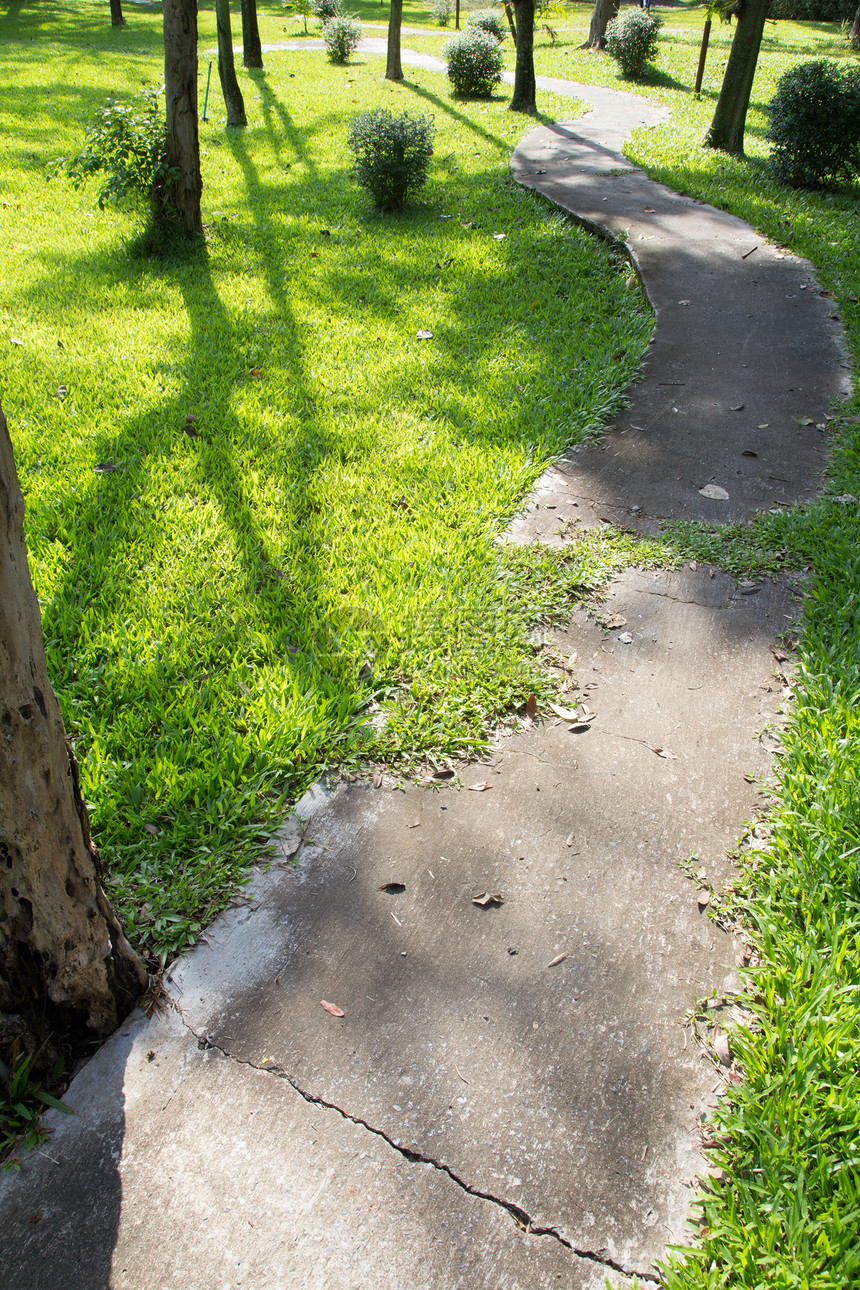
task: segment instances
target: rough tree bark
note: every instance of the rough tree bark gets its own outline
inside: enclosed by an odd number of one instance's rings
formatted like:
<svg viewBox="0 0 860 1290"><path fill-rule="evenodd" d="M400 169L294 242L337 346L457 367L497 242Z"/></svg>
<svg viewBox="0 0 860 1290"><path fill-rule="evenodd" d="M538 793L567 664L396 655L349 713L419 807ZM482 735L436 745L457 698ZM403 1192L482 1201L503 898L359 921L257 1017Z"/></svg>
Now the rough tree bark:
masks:
<svg viewBox="0 0 860 1290"><path fill-rule="evenodd" d="M200 204L202 189L199 154L197 87L197 13L196 0L163 0L166 137L167 163L178 172L180 177L156 195L156 214L162 211L178 222L187 234L203 234Z"/></svg>
<svg viewBox="0 0 860 1290"><path fill-rule="evenodd" d="M390 7L387 46L387 58L385 78L394 81L401 81L403 77L401 62L401 36L402 14L402 0L390 0Z"/></svg>
<svg viewBox="0 0 860 1290"><path fill-rule="evenodd" d="M517 33L516 46L516 56L513 94L508 109L532 115L536 115L536 84L534 64L534 19L535 5L534 0L513 0Z"/></svg>
<svg viewBox="0 0 860 1290"><path fill-rule="evenodd" d="M116 27L126 25L122 11L121 0L110 0L110 7L112 26Z"/></svg>
<svg viewBox="0 0 860 1290"><path fill-rule="evenodd" d="M849 34L849 43L853 49L860 49L860 7L858 5Z"/></svg>
<svg viewBox="0 0 860 1290"><path fill-rule="evenodd" d="M258 24L256 0L241 0L241 9L243 40L243 62L245 67L258 69L263 67L263 59Z"/></svg>
<svg viewBox="0 0 860 1290"><path fill-rule="evenodd" d="M76 763L66 741L60 711L47 674L39 607L30 576L23 533L24 507L5 418L0 408L0 862L0 1014L20 1014L34 1043L41 1043L50 1035L73 1042L109 1034L136 1003L148 982L145 968L127 941L101 886L101 863L90 840L87 812L80 795Z"/></svg>
<svg viewBox="0 0 860 1290"><path fill-rule="evenodd" d="M601 50L605 48L605 35L608 24L618 14L620 0L596 0L592 14L588 38L580 48L587 49Z"/></svg>
<svg viewBox="0 0 860 1290"><path fill-rule="evenodd" d="M243 97L236 77L232 41L229 0L215 0L218 48L218 71L227 113L227 126L235 128L246 127L247 121Z"/></svg>
<svg viewBox="0 0 860 1290"><path fill-rule="evenodd" d="M713 121L703 142L705 146L743 156L745 123L765 22L770 0L744 0L736 11L737 25Z"/></svg>

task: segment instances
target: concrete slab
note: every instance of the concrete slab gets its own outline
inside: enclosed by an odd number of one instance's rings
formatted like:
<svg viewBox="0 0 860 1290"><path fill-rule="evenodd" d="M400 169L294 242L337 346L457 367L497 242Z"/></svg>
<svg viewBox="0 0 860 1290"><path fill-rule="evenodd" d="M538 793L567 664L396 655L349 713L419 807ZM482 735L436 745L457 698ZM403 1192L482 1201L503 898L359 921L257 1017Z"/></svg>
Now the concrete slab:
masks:
<svg viewBox="0 0 860 1290"><path fill-rule="evenodd" d="M607 1268L595 1260L579 1259L555 1238L526 1232L503 1207L471 1195L432 1165L410 1161L377 1136L333 1111L306 1101L287 1081L200 1046L174 1012L150 1022L137 1013L74 1081L67 1098L76 1116L51 1115L55 1132L41 1154L31 1157L22 1174L3 1178L0 1284L32 1290L221 1290L242 1286L267 1290L371 1286L389 1290L455 1290L478 1285L521 1290L564 1286L576 1290L603 1290Z"/></svg>
<svg viewBox="0 0 860 1290"><path fill-rule="evenodd" d="M695 886L678 865L693 854L717 884L727 869L725 855L758 800L744 773L767 774L770 758L759 737L782 701L768 644L797 608L792 590L766 583L751 597L724 575L685 570L675 574L630 572L613 586L602 612L626 618L625 629L608 632L583 611L553 641L554 650L577 657L578 698L597 714L589 730L571 734L568 722L546 723L503 740L491 763L463 769L463 787L344 785L306 805L310 836L298 869L263 879L252 910L235 910L171 976L184 1017L196 1034L241 1061L284 1072L307 1096L334 1105L408 1152L444 1165L467 1186L517 1207L538 1229L552 1229L573 1247L639 1272L651 1271L668 1243L684 1239L689 1184L699 1169L697 1122L721 1078L682 1029L686 1011L697 998L735 987L735 945L698 907ZM481 908L472 897L500 893L504 903ZM322 1000L342 1008L343 1019L327 1014Z"/></svg>

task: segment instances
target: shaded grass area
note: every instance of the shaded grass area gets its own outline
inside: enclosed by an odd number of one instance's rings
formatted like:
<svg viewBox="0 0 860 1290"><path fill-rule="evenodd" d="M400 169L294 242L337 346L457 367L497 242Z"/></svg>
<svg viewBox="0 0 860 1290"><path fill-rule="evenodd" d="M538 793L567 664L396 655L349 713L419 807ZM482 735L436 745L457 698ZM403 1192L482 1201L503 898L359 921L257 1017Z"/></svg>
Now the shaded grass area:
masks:
<svg viewBox="0 0 860 1290"><path fill-rule="evenodd" d="M506 163L523 122L505 113L506 99L453 104L437 76L389 86L374 62L332 69L320 54L281 55L265 74L242 75L251 128L228 134L215 114L201 130L208 246L190 261L144 260L132 255L133 218L94 210L94 195L44 181L45 163L77 144L88 118L109 90L125 95L158 79L157 14L139 13L117 34L94 3L77 20L50 5L5 16L1 56L8 91L2 109L5 256L0 281L3 394L27 505L27 536L44 622L49 669L81 762L84 788L117 905L138 943L161 961L190 943L243 877L288 805L323 770L463 756L485 746L491 724L548 687L531 629L634 554L629 538L606 538L571 557L499 547L493 539L551 457L600 426L635 373L653 323L638 294L626 289L626 263L512 184ZM423 198L399 218L378 215L348 179L345 140L350 114L378 103L434 113L437 151ZM64 83L47 97L43 86L62 58Z"/></svg>

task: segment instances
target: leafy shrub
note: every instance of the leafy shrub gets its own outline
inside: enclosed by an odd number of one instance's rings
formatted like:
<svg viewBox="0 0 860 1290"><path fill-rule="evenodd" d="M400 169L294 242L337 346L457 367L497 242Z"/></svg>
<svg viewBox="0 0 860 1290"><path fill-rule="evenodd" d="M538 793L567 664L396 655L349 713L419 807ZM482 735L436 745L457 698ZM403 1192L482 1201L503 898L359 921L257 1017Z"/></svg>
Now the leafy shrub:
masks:
<svg viewBox="0 0 860 1290"><path fill-rule="evenodd" d="M797 188L818 188L842 178L849 178L860 172L860 67L842 67L826 60L813 60L795 65L780 78L775 95L767 106L770 122L766 137L773 145L769 159L772 172L779 182Z"/></svg>
<svg viewBox="0 0 860 1290"><path fill-rule="evenodd" d="M455 92L465 96L489 96L501 79L503 60L500 42L479 27L469 27L446 43L442 52L447 61L447 73Z"/></svg>
<svg viewBox="0 0 860 1290"><path fill-rule="evenodd" d="M329 61L335 64L342 64L346 62L361 40L361 26L352 15L341 14L325 22L322 34Z"/></svg>
<svg viewBox="0 0 860 1290"><path fill-rule="evenodd" d="M324 23L342 15L342 5L341 0L312 0L312 8L315 16Z"/></svg>
<svg viewBox="0 0 860 1290"><path fill-rule="evenodd" d="M495 37L497 41L502 42L505 38L506 32L500 15L492 10L478 11L469 16L467 23L467 29L473 27L482 30Z"/></svg>
<svg viewBox="0 0 860 1290"><path fill-rule="evenodd" d="M621 16L612 20L606 27L606 51L619 62L623 76L628 79L637 79L642 73L647 63L655 58L657 51L657 34L662 22L660 18L642 10L632 9Z"/></svg>
<svg viewBox="0 0 860 1290"><path fill-rule="evenodd" d="M179 175L167 165L164 124L156 91L147 90L141 92L131 104L124 105L111 98L96 112L94 123L85 133L83 148L74 156L58 159L49 166L49 178L63 173L77 190L96 175L102 176L98 204L102 210L107 204L128 205L156 202L157 193Z"/></svg>
<svg viewBox="0 0 860 1290"><path fill-rule="evenodd" d="M454 12L454 5L453 0L434 0L432 7L432 12L433 18L436 24L441 27L445 27L449 25L452 16Z"/></svg>
<svg viewBox="0 0 860 1290"><path fill-rule="evenodd" d="M421 115L413 117L408 113L397 115L384 108L376 108L359 115L353 120L348 138L348 145L356 159L352 173L357 182L370 192L377 207L386 210L400 209L407 197L424 186L433 149L432 144L435 131L432 118Z"/></svg>

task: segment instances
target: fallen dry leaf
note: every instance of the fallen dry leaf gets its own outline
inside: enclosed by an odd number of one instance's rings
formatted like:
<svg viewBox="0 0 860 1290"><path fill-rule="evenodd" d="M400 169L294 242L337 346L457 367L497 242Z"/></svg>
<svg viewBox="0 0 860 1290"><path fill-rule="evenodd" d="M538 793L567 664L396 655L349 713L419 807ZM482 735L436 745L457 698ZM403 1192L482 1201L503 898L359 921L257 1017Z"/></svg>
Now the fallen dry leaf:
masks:
<svg viewBox="0 0 860 1290"><path fill-rule="evenodd" d="M740 404L731 406L731 410L736 412L744 409L745 406L744 402Z"/></svg>
<svg viewBox="0 0 860 1290"><path fill-rule="evenodd" d="M381 885L378 889L381 892L389 894L402 894L406 889L405 884L396 881L392 881Z"/></svg>
<svg viewBox="0 0 860 1290"><path fill-rule="evenodd" d="M536 719L538 711L538 706L536 697L534 694L530 694L526 706L526 713L529 718L533 720Z"/></svg>
<svg viewBox="0 0 860 1290"><path fill-rule="evenodd" d="M468 785L467 788L471 791L481 792L486 791L492 788L492 785L488 782L483 782L473 785Z"/></svg>
<svg viewBox="0 0 860 1290"><path fill-rule="evenodd" d="M345 1015L344 1011L336 1005L321 999L321 1006L330 1014L335 1017L340 1018L344 1017Z"/></svg>
<svg viewBox="0 0 860 1290"><path fill-rule="evenodd" d="M602 625L606 628L612 630L623 627L627 624L626 618L620 614L614 614L602 619Z"/></svg>
<svg viewBox="0 0 860 1290"><path fill-rule="evenodd" d="M144 824L144 829L154 836L160 836L160 830L156 826L148 822Z"/></svg>
<svg viewBox="0 0 860 1290"><path fill-rule="evenodd" d="M660 747L653 747L652 751L661 758L678 760L678 755Z"/></svg>
<svg viewBox="0 0 860 1290"><path fill-rule="evenodd" d="M697 902L700 908L704 908L709 905L711 898L711 893L707 888L702 888L697 893Z"/></svg>
<svg viewBox="0 0 860 1290"><path fill-rule="evenodd" d="M492 905L500 905L504 903L504 898L501 893L482 893L472 897L472 903L482 907L486 907Z"/></svg>
<svg viewBox="0 0 860 1290"><path fill-rule="evenodd" d="M569 732L574 733L583 733L589 731L591 728L591 724L590 720L581 720L571 724L568 728Z"/></svg>
<svg viewBox="0 0 860 1290"><path fill-rule="evenodd" d="M723 488L714 484L709 484L698 490L702 496L712 500L729 500L729 493Z"/></svg>
<svg viewBox="0 0 860 1290"><path fill-rule="evenodd" d="M727 1035L721 1031L717 1031L714 1036L713 1045L715 1051L722 1065L727 1066L731 1065L731 1057Z"/></svg>
<svg viewBox="0 0 860 1290"><path fill-rule="evenodd" d="M572 847L575 840L575 836L574 833L570 833L567 838L565 844L568 847Z"/></svg>
<svg viewBox="0 0 860 1290"><path fill-rule="evenodd" d="M814 425L814 419L809 416L796 416L792 418L796 423L802 426Z"/></svg>
<svg viewBox="0 0 860 1290"><path fill-rule="evenodd" d="M428 340L433 338L433 334L431 330L421 329L416 334L416 338L420 340Z"/></svg>
<svg viewBox="0 0 860 1290"><path fill-rule="evenodd" d="M563 952L555 957L547 964L547 969L557 965L566 959L568 956L567 952Z"/></svg>
<svg viewBox="0 0 860 1290"><path fill-rule="evenodd" d="M552 702L549 702L550 709L558 716L564 720L569 721L577 721L579 718L578 710L565 708Z"/></svg>

